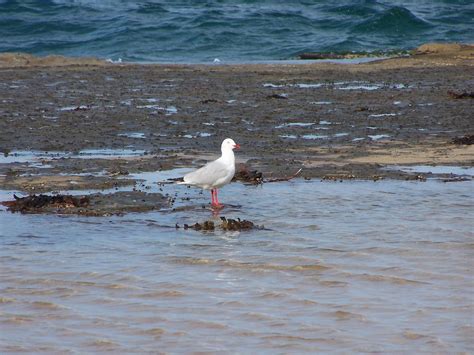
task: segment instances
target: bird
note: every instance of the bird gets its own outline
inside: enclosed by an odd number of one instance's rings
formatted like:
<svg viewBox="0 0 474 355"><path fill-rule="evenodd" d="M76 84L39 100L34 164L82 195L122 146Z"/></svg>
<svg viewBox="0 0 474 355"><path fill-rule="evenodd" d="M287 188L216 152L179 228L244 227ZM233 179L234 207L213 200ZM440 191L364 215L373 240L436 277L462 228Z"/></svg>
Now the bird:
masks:
<svg viewBox="0 0 474 355"><path fill-rule="evenodd" d="M178 184L184 184L199 187L206 190L211 190L211 206L214 208L221 208L224 206L219 203L218 196L218 189L231 182L232 179L235 173L235 162L234 149L240 149L240 145L236 144L234 140L230 138L223 139L221 146L222 157L208 163L204 166L194 171L187 174L183 177L183 181L178 182Z"/></svg>

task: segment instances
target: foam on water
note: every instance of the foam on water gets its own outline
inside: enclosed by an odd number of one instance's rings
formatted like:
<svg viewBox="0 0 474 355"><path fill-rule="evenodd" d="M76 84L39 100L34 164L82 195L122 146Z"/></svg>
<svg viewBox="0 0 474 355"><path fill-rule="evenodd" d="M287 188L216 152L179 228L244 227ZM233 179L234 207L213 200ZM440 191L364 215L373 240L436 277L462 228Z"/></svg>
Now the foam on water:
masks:
<svg viewBox="0 0 474 355"><path fill-rule="evenodd" d="M314 102L310 102L310 104L319 105L328 105L333 103L329 101L316 101Z"/></svg>
<svg viewBox="0 0 474 355"><path fill-rule="evenodd" d="M280 128L293 127L309 127L315 125L315 123L310 123L296 122L292 122L290 123L286 123L276 126L275 127L275 128L280 129Z"/></svg>
<svg viewBox="0 0 474 355"><path fill-rule="evenodd" d="M85 105L80 105L76 106L70 106L62 107L57 110L61 111L73 111L88 110L92 108L91 106Z"/></svg>
<svg viewBox="0 0 474 355"><path fill-rule="evenodd" d="M319 123L319 125L331 125L332 123L332 122L325 120L320 120Z"/></svg>
<svg viewBox="0 0 474 355"><path fill-rule="evenodd" d="M375 118L379 118L389 116L395 116L398 114L394 113L384 113L382 114L370 114L369 117Z"/></svg>
<svg viewBox="0 0 474 355"><path fill-rule="evenodd" d="M146 134L141 132L130 132L126 133L121 133L117 135L119 136L131 138L140 139L144 139L146 138Z"/></svg>
<svg viewBox="0 0 474 355"><path fill-rule="evenodd" d="M193 135L189 134L182 135L182 137L190 139L200 137L209 137L213 135L213 134L206 132L199 132Z"/></svg>
<svg viewBox="0 0 474 355"><path fill-rule="evenodd" d="M367 91L377 90L381 88L381 86L377 85L350 85L346 86L337 88L340 90L369 90Z"/></svg>
<svg viewBox="0 0 474 355"><path fill-rule="evenodd" d="M370 83L359 81L353 81L349 82L323 83L308 83L286 84L280 84L266 83L262 86L269 88L274 88L293 87L303 89L308 89L331 88L341 90L365 90L370 91L377 90L382 88L391 89L403 89L407 87L403 84L377 83ZM331 102L322 101L320 102L312 102L312 104L330 104Z"/></svg>
<svg viewBox="0 0 474 355"><path fill-rule="evenodd" d="M389 135L384 134L380 134L378 135L368 135L369 138L374 141L383 139L388 138L391 136Z"/></svg>
<svg viewBox="0 0 474 355"><path fill-rule="evenodd" d="M293 85L292 86L299 88L319 88L323 86L323 84L319 83L315 83L311 84L307 83L302 83Z"/></svg>
<svg viewBox="0 0 474 355"><path fill-rule="evenodd" d="M326 139L330 137L327 135L310 134L305 134L307 135L302 135L301 138L306 139Z"/></svg>

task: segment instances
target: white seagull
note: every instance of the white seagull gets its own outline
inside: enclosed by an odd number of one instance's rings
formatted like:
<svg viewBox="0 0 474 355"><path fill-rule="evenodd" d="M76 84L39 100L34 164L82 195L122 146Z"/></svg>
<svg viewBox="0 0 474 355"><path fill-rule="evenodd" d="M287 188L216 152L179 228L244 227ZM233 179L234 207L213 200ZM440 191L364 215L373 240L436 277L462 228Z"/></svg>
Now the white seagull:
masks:
<svg viewBox="0 0 474 355"><path fill-rule="evenodd" d="M211 190L211 203L212 207L222 207L218 200L218 189L227 184L231 181L235 173L235 158L233 150L240 148L240 145L235 143L233 139L227 138L221 143L221 150L222 154L220 158L209 163L199 169L185 175L182 182L177 183L200 187L201 189Z"/></svg>

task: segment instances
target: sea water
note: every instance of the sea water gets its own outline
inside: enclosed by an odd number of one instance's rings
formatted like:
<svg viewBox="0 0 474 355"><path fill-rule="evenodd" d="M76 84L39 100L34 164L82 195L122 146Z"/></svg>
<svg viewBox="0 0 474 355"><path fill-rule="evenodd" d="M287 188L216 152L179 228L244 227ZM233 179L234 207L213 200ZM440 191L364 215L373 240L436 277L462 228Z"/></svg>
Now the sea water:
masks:
<svg viewBox="0 0 474 355"><path fill-rule="evenodd" d="M40 55L59 54L69 56L93 56L114 61L153 62L224 62L292 59L302 52L386 51L411 49L428 42L473 42L474 3L470 1L427 0L413 1L390 1L386 0L370 1L255 1L233 0L196 2L167 0L161 1L89 0L11 1L1 0L0 5L0 52L24 52Z"/></svg>

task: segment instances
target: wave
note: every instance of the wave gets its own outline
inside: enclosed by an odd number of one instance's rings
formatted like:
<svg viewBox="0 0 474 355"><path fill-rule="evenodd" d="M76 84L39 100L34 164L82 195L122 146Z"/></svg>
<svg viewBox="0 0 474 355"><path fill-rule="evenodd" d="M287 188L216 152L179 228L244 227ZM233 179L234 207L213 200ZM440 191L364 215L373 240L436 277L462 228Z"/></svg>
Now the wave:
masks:
<svg viewBox="0 0 474 355"><path fill-rule="evenodd" d="M427 30L432 28L432 25L416 16L406 8L402 7L394 7L380 13L374 15L370 18L355 26L353 30L358 33L375 33L378 35L382 35L386 34L391 35L397 35L417 33L421 31Z"/></svg>
<svg viewBox="0 0 474 355"><path fill-rule="evenodd" d="M460 42L473 42L471 29L474 7L462 2L421 0L416 2L398 1L395 7L388 1L363 0L357 1L342 0L336 4L329 1L312 2L236 1L225 0L194 4L184 0L146 1L103 0L49 1L32 0L27 2L17 1L0 1L0 52L25 52L38 55L89 56L136 61L206 62L217 57L222 60L235 61L290 59L303 52L340 51L382 51L388 49L410 49L431 41Z"/></svg>

